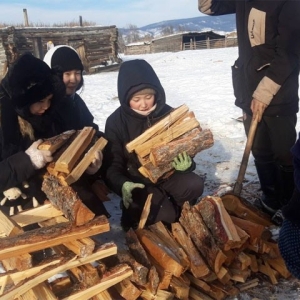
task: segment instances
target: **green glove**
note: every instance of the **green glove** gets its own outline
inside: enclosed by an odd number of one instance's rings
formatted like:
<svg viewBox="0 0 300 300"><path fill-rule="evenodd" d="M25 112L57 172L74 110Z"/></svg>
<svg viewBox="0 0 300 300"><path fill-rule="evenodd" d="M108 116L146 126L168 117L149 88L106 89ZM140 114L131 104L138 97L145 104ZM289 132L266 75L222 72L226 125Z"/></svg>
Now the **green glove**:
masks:
<svg viewBox="0 0 300 300"><path fill-rule="evenodd" d="M172 166L176 169L174 170L181 171L185 171L189 168L190 168L192 164L192 160L190 156L184 151L185 152L181 153L176 157L174 159L172 163Z"/></svg>
<svg viewBox="0 0 300 300"><path fill-rule="evenodd" d="M127 181L123 184L122 189L122 195L123 203L126 209L128 209L128 208L132 202L133 201L132 196L132 190L136 188L143 188L146 186L143 184L135 183Z"/></svg>

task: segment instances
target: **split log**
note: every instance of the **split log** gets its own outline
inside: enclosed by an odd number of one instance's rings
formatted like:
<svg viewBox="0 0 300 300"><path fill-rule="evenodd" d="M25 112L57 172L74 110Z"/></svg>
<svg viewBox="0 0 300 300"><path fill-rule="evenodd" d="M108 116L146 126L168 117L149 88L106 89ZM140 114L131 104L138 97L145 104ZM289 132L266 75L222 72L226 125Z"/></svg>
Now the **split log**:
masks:
<svg viewBox="0 0 300 300"><path fill-rule="evenodd" d="M218 289L215 288L211 285L202 280L195 278L188 273L185 275L187 275L191 282L191 287L193 287L205 293L214 299L219 300L224 299L225 295L223 292Z"/></svg>
<svg viewBox="0 0 300 300"><path fill-rule="evenodd" d="M59 208L64 214L66 218L72 222L77 225L81 225L86 223L94 218L95 214L82 203L77 194L71 187L67 186L62 186L59 181L58 178L52 175L45 175L42 185L42 191L46 194L48 198L54 206Z"/></svg>
<svg viewBox="0 0 300 300"><path fill-rule="evenodd" d="M174 293L164 290L158 290L156 294L157 295L154 295L150 292L146 290L144 291L143 291L141 295L141 299L146 300L173 300L174 298Z"/></svg>
<svg viewBox="0 0 300 300"><path fill-rule="evenodd" d="M156 146L161 144L165 144L181 136L187 132L195 128L200 127L200 123L195 119L190 119L183 123L178 125L175 125L167 129L163 132L153 137L149 140L135 147L135 151L139 156L144 157L150 154L150 149Z"/></svg>
<svg viewBox="0 0 300 300"><path fill-rule="evenodd" d="M118 283L114 286L121 297L126 300L134 300L138 299L142 292L142 291L137 288L129 279L125 279Z"/></svg>
<svg viewBox="0 0 300 300"><path fill-rule="evenodd" d="M154 183L156 183L159 179L166 178L167 178L172 175L175 171L171 164L172 163L167 163L166 165L158 167L156 167L150 162L149 161L146 165L142 166L138 169L139 171L142 175L150 180Z"/></svg>
<svg viewBox="0 0 300 300"><path fill-rule="evenodd" d="M157 263L165 269L171 272L175 276L180 276L185 270L186 266L182 265L180 261L176 255L172 250L168 248L164 241L157 236L153 233L147 230L143 229L136 230L136 233L140 242L149 255L153 257Z"/></svg>
<svg viewBox="0 0 300 300"><path fill-rule="evenodd" d="M65 179L65 182L69 185L70 185L78 180L82 175L89 165L90 165L94 158L96 152L98 151L102 151L106 145L107 144L107 140L102 137L96 141L96 142L89 150L86 154L73 170L70 173Z"/></svg>
<svg viewBox="0 0 300 300"><path fill-rule="evenodd" d="M127 151L130 153L134 151L138 145L142 144L149 139L154 136L159 132L164 131L168 128L190 109L185 105L183 105L175 109L167 116L158 122L148 129L142 134L132 141L127 144L126 147Z"/></svg>
<svg viewBox="0 0 300 300"><path fill-rule="evenodd" d="M172 251L177 257L180 262L180 263L184 267L186 271L190 266L190 261L188 256L184 250L180 245L173 237L171 234L163 224L162 222L158 222L154 224L149 226L149 230L162 240L163 240L167 248L172 249Z"/></svg>
<svg viewBox="0 0 300 300"><path fill-rule="evenodd" d="M68 274L71 274L71 278L75 278L84 288L92 287L91 286L95 285L100 282L100 278L96 268L95 268L90 264L84 264L86 265L79 266L75 268L72 268L66 272L68 272Z"/></svg>
<svg viewBox="0 0 300 300"><path fill-rule="evenodd" d="M145 285L146 289L150 291L150 293L154 294L155 295L157 293L159 284L159 276L155 266L151 266L151 267L148 274L148 283Z"/></svg>
<svg viewBox="0 0 300 300"><path fill-rule="evenodd" d="M221 198L208 196L202 199L195 207L200 213L206 225L210 230L213 236L221 249L228 250L232 248L236 248L241 247L242 243L235 226L231 218L224 207Z"/></svg>
<svg viewBox="0 0 300 300"><path fill-rule="evenodd" d="M175 238L175 239L183 248L187 254L189 258L190 262L190 266L189 268L194 277L199 278L206 276L211 272L203 259L197 250L189 236L186 233L180 223L173 223L171 224L172 228L172 233Z"/></svg>
<svg viewBox="0 0 300 300"><path fill-rule="evenodd" d="M85 257L92 254L95 248L95 242L90 238L89 237L78 240L67 241L62 244L67 248L76 254L80 257ZM38 223L40 227L46 227L65 222L69 222L68 221L65 217L61 216L58 217L49 219L49 220ZM62 246L60 249L59 254L60 252L64 253L65 252Z"/></svg>
<svg viewBox="0 0 300 300"><path fill-rule="evenodd" d="M134 230L132 228L128 230L125 236L127 246L128 246L130 252L137 262L138 262L144 266L149 269L151 268L151 263L145 250L141 244Z"/></svg>
<svg viewBox="0 0 300 300"><path fill-rule="evenodd" d="M38 146L38 149L43 150L47 150L51 152L52 154L55 152L65 144L73 135L76 131L74 130L70 130L62 133L53 137L46 139Z"/></svg>
<svg viewBox="0 0 300 300"><path fill-rule="evenodd" d="M191 207L189 203L185 202L182 209L181 215L179 221L188 234L191 238L195 245L197 249L207 261L209 266L217 273L219 272L222 265L225 262L226 258L220 249L211 235L200 214L195 207Z"/></svg>
<svg viewBox="0 0 300 300"><path fill-rule="evenodd" d="M138 229L143 229L145 225L148 218L151 206L151 202L153 194L149 194L144 205L143 210L141 214L140 220L138 225Z"/></svg>
<svg viewBox="0 0 300 300"><path fill-rule="evenodd" d="M93 137L95 133L95 129L91 127L84 127L68 148L63 153L55 163L55 170L59 172L62 172L68 174L71 172L75 164L88 146L92 140Z"/></svg>
<svg viewBox="0 0 300 300"><path fill-rule="evenodd" d="M222 195L222 200L225 207L229 214L240 218L248 220L266 227L273 225L270 219L270 216L260 211L255 207L249 203L245 201L240 198L233 195L228 194L223 196Z"/></svg>
<svg viewBox="0 0 300 300"><path fill-rule="evenodd" d="M183 281L181 277L177 277L173 276L172 277L170 284L170 289L174 294L176 298L185 300L189 299L189 295L190 285Z"/></svg>
<svg viewBox="0 0 300 300"><path fill-rule="evenodd" d="M1 260L18 255L40 250L57 245L61 244L65 242L83 238L105 232L109 230L109 222L105 216L99 216L90 222L80 226L75 226L70 222L60 223L53 226L42 228L40 228L25 232L15 237L2 238L0 246L0 260Z"/></svg>
<svg viewBox="0 0 300 300"><path fill-rule="evenodd" d="M199 128L195 128L185 134L179 138L170 142L167 144L161 145L151 148L149 157L151 162L154 166L162 166L167 163L172 162L174 158L185 151L189 156L194 157L198 153L203 150L207 149L213 146L214 143L213 136L210 130L208 129L202 131L201 132Z"/></svg>

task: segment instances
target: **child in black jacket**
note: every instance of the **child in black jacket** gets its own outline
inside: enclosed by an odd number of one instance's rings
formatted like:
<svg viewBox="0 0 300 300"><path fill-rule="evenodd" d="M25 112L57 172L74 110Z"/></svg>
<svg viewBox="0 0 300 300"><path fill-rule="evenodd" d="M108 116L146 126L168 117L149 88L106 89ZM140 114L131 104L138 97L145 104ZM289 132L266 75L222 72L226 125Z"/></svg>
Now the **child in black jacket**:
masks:
<svg viewBox="0 0 300 300"><path fill-rule="evenodd" d="M139 221L147 196L152 193L152 202L149 216L146 224L149 225L159 221L169 224L178 220L183 203L187 201L194 204L203 192L203 179L192 172L194 168L194 161L185 153L180 154L173 163L176 172L169 177L154 184L140 174L138 170L141 165L135 153L128 153L125 147L127 143L133 140L154 124L171 112L172 108L166 102L164 90L153 68L144 60L137 60L127 61L121 65L118 77L118 93L120 105L106 120L105 133L109 141L110 153L110 164L106 173L107 184L117 194L122 197L122 224L124 229L135 226Z"/></svg>

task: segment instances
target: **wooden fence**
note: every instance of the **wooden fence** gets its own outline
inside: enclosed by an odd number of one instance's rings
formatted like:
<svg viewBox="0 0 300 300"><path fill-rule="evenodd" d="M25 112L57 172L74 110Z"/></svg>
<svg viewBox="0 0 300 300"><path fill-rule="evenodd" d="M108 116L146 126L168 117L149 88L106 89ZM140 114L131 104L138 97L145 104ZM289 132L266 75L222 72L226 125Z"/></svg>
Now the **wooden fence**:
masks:
<svg viewBox="0 0 300 300"><path fill-rule="evenodd" d="M187 43L183 43L183 50L188 50L207 49L223 48L230 47L235 47L238 45L237 38L227 38L223 39L208 39L201 41L192 41Z"/></svg>

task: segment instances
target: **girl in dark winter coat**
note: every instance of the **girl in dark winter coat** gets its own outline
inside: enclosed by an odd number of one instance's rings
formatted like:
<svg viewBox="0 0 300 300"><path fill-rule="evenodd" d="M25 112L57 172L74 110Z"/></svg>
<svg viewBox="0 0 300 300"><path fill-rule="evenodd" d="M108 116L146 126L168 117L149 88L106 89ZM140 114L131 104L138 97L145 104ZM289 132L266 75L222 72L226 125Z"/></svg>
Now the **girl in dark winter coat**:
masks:
<svg viewBox="0 0 300 300"><path fill-rule="evenodd" d="M111 158L106 174L107 183L113 191L122 197L122 224L124 229L136 226L140 218L147 196L152 193L152 202L147 224L152 224L159 221L169 224L177 220L184 202L188 201L193 205L203 193L203 179L192 172L195 164L186 153L181 154L174 162L174 166L178 171L166 179L154 184L140 174L138 170L141 166L135 153L127 153L125 145L140 135L147 129L171 112L172 108L166 102L164 90L153 68L145 60L134 60L125 62L121 65L118 77L118 92L120 107L107 118L105 129L105 134L108 138Z"/></svg>
<svg viewBox="0 0 300 300"><path fill-rule="evenodd" d="M46 198L44 194L40 190L42 179L39 175L39 170L43 168L47 162L51 161L52 157L49 151L38 150L38 145L42 142L41 138L46 138L55 135L55 131L52 123L49 118L49 114L55 104L64 96L64 86L61 80L57 76L53 75L50 68L41 60L28 53L19 57L9 69L6 75L1 81L0 90L0 171L0 192L3 193L8 189L15 188L18 193L24 195L23 191L24 187L22 184L26 181L26 188L29 184L26 194L34 194L36 199L42 203ZM13 207L17 205L24 205L29 203L31 199L23 199L19 197L18 201L1 201L2 205ZM2 210L7 211L3 207Z"/></svg>
<svg viewBox="0 0 300 300"><path fill-rule="evenodd" d="M84 82L83 75L84 68L81 60L75 49L67 45L59 45L50 49L45 55L44 60L48 65L64 82L66 90L66 94L51 114L51 117L54 123L57 132L62 132L73 129L80 130L86 127L93 127L96 131L96 136L98 137L103 136L103 132L99 131L98 125L94 123L94 118L82 98L77 93L83 86ZM85 204L97 214L101 214L103 213L109 216L103 204L91 190L91 185L103 172L104 167L102 165L103 159L103 155L101 151L96 153L93 161L86 171L86 173L93 176L83 176L77 183L72 185L79 195L86 199Z"/></svg>
<svg viewBox="0 0 300 300"><path fill-rule="evenodd" d="M296 278L300 279L300 214L299 216L300 208L300 134L296 143L293 147L291 151L293 155L294 169L295 189L292 197L288 204L282 208L284 219L282 226L280 230L279 239L278 243L281 254L289 270Z"/></svg>

